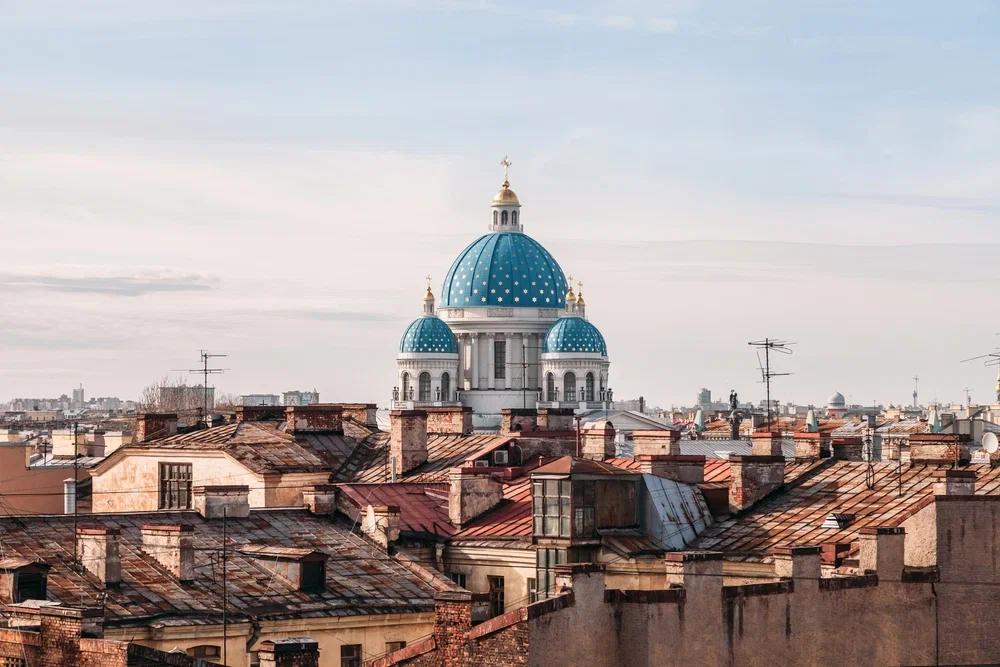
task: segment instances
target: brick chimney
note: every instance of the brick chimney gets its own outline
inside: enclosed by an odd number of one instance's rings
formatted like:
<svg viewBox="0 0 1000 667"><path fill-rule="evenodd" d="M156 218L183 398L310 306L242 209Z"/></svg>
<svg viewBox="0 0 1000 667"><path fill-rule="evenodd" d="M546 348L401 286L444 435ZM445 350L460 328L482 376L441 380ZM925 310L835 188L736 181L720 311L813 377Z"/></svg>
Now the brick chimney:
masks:
<svg viewBox="0 0 1000 667"><path fill-rule="evenodd" d="M794 434L795 459L812 459L827 458L831 456L831 439L828 433L799 431Z"/></svg>
<svg viewBox="0 0 1000 667"><path fill-rule="evenodd" d="M307 637L294 637L274 640L266 640L260 643L258 653L260 667L319 667L319 647L318 642Z"/></svg>
<svg viewBox="0 0 1000 667"><path fill-rule="evenodd" d="M522 432L526 433L535 430L539 430L538 423L538 413L536 409L530 408L503 408L501 411L501 423L500 434L505 435Z"/></svg>
<svg viewBox="0 0 1000 667"><path fill-rule="evenodd" d="M371 403L337 403L332 405L339 406L342 410L342 415L344 419L350 419L364 426L375 429L377 425L376 420L377 404Z"/></svg>
<svg viewBox="0 0 1000 667"><path fill-rule="evenodd" d="M363 518L361 522L362 533L384 548L399 538L401 523L401 512L399 506L379 506L367 505L363 510Z"/></svg>
<svg viewBox="0 0 1000 667"><path fill-rule="evenodd" d="M779 457L783 456L782 447L781 447L783 439L780 432L772 431L756 431L751 434L752 448L752 454L755 456L764 456Z"/></svg>
<svg viewBox="0 0 1000 667"><path fill-rule="evenodd" d="M582 427L581 436L581 457L599 461L615 456L615 430L611 422L602 420Z"/></svg>
<svg viewBox="0 0 1000 667"><path fill-rule="evenodd" d="M390 458L389 465L396 475L401 475L417 467L427 460L427 413L423 410L391 410L390 415L390 433L389 452Z"/></svg>
<svg viewBox="0 0 1000 667"><path fill-rule="evenodd" d="M284 409L288 432L322 432L343 433L343 408L336 404L309 404L311 405L290 406Z"/></svg>
<svg viewBox="0 0 1000 667"><path fill-rule="evenodd" d="M859 436L846 436L844 437L835 437L831 439L832 454L833 458L840 460L855 461L859 461L863 460L863 438Z"/></svg>
<svg viewBox="0 0 1000 667"><path fill-rule="evenodd" d="M936 481L933 489L935 495L946 495L950 496L967 495L974 495L976 486L976 473L974 470L952 469L947 470L941 470L934 473Z"/></svg>
<svg viewBox="0 0 1000 667"><path fill-rule="evenodd" d="M639 430L631 432L633 451L633 455L637 457L644 455L680 455L680 431L671 429L669 430Z"/></svg>
<svg viewBox="0 0 1000 667"><path fill-rule="evenodd" d="M176 413L162 413L146 412L137 414L134 439L137 443L159 438L168 437L177 433L177 427L178 417Z"/></svg>
<svg viewBox="0 0 1000 667"><path fill-rule="evenodd" d="M141 531L143 549L156 560L175 577L182 582L194 580L194 549L192 539L193 528L189 525L183 524L150 523L142 526Z"/></svg>
<svg viewBox="0 0 1000 667"><path fill-rule="evenodd" d="M971 437L966 434L919 433L910 435L909 440L909 455L911 465L930 464L952 464L956 462L969 462L969 444Z"/></svg>
<svg viewBox="0 0 1000 667"><path fill-rule="evenodd" d="M574 416L575 412L573 408L539 408L537 411L537 425L539 430L552 432L567 431L573 430L575 426Z"/></svg>
<svg viewBox="0 0 1000 667"><path fill-rule="evenodd" d="M255 405L241 405L235 407L236 422L273 421L280 421L285 419L285 407L281 406Z"/></svg>
<svg viewBox="0 0 1000 667"><path fill-rule="evenodd" d="M197 511L206 519L222 519L224 515L228 518L245 518L249 516L249 487L245 485L216 485L214 486L195 486L192 491L193 509Z"/></svg>
<svg viewBox="0 0 1000 667"><path fill-rule="evenodd" d="M98 525L80 525L77 530L77 558L80 563L101 582L110 588L121 583L121 565L119 553L120 529Z"/></svg>
<svg viewBox="0 0 1000 667"><path fill-rule="evenodd" d="M335 513L337 498L337 487L333 484L318 484L303 490L303 502L313 514L327 515Z"/></svg>
<svg viewBox="0 0 1000 667"><path fill-rule="evenodd" d="M427 430L429 434L465 435L472 433L472 407L456 405L452 406L429 407L423 408L427 414Z"/></svg>
<svg viewBox="0 0 1000 667"><path fill-rule="evenodd" d="M900 581L904 566L905 528L900 527L866 527L861 529L859 539L859 568L863 571L876 572L880 581Z"/></svg>
<svg viewBox="0 0 1000 667"><path fill-rule="evenodd" d="M751 506L781 486L783 482L785 459L781 456L739 455L731 454L729 458L731 471L729 486L729 504L731 512L739 512Z"/></svg>
<svg viewBox="0 0 1000 667"><path fill-rule="evenodd" d="M449 475L449 519L455 525L460 527L475 517L493 508L503 499L503 488L500 480L489 474L476 474L476 468L464 468L451 471Z"/></svg>
<svg viewBox="0 0 1000 667"><path fill-rule="evenodd" d="M660 455L642 454L634 457L639 464L639 470L645 474L649 474L683 483L694 484L702 483L704 479L704 469L706 457L702 455Z"/></svg>

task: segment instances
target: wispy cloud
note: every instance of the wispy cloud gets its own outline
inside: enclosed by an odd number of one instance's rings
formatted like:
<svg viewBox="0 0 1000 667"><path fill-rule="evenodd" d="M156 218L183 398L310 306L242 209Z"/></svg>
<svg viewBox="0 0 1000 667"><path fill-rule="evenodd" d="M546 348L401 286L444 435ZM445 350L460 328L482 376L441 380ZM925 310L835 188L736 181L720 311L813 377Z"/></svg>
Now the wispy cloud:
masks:
<svg viewBox="0 0 1000 667"><path fill-rule="evenodd" d="M133 297L156 293L191 292L201 292L213 289L218 284L216 280L196 274L176 274L148 272L140 271L133 275L117 274L100 275L91 267L75 269L67 267L56 272L46 273L0 273L0 289L21 289L40 290L65 293L75 293Z"/></svg>

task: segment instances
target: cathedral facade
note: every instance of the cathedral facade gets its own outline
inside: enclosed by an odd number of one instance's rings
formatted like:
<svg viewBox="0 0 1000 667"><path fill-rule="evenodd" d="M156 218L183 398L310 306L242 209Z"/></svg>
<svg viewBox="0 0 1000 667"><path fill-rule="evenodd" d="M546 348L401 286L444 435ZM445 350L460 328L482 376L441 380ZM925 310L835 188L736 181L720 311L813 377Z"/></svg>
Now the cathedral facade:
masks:
<svg viewBox="0 0 1000 667"><path fill-rule="evenodd" d="M397 356L397 383L393 391L394 408L457 404L472 407L475 424L488 427L498 423L502 408L571 407L584 410L602 406L606 396L609 362L604 336L587 318L582 288L576 293L556 260L541 244L524 232L520 203L505 174L504 182L492 201L487 231L458 254L445 276L438 304L429 284L423 298L423 313L404 330Z"/></svg>

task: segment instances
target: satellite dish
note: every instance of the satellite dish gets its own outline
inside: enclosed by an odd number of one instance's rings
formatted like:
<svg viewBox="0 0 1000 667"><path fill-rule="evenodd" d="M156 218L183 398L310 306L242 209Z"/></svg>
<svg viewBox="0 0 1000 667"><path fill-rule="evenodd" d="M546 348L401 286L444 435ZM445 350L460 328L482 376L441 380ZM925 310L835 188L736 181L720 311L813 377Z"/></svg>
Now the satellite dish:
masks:
<svg viewBox="0 0 1000 667"><path fill-rule="evenodd" d="M982 448L990 454L996 453L1000 447L1000 440L994 432L988 432L983 435L981 442Z"/></svg>

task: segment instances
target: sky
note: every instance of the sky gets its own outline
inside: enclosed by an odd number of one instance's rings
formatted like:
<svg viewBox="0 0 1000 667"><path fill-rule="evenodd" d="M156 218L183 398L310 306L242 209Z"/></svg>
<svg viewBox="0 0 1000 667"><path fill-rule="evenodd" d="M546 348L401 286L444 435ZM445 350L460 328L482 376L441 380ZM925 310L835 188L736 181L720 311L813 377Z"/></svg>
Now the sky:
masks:
<svg viewBox="0 0 1000 667"><path fill-rule="evenodd" d="M779 359L773 393L779 400L821 404L836 390L853 403L907 402L918 374L922 401L991 401L996 370L961 360L996 348L1000 233L1000 6L993 2L545 2L370 0L362 2L96 0L90 3L0 0L0 300L7 315L0 329L0 398L59 395L82 382L90 395L138 396L143 386L197 364L199 348L228 354L216 385L221 393L266 393L317 388L324 400L389 401L399 335L420 310L425 274L439 286L453 258L489 226L489 202L503 175L498 161L508 153L525 229L584 283L589 315L608 341L615 398L644 396L651 405L691 404L703 385L723 397L734 387L744 401L763 398L756 358L746 341L771 336L796 342L793 355Z"/></svg>

